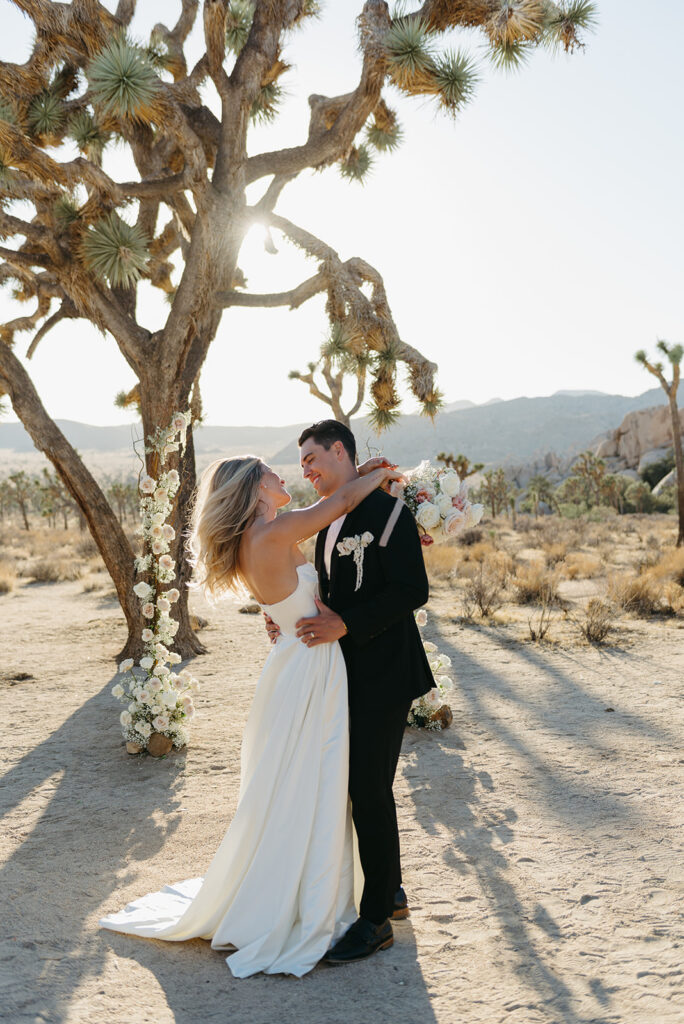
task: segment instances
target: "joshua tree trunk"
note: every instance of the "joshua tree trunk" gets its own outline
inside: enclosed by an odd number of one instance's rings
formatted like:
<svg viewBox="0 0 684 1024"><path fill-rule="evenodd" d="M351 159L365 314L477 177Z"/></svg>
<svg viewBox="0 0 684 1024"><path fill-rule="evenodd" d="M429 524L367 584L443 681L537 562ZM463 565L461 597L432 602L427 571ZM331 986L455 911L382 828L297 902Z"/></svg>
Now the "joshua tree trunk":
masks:
<svg viewBox="0 0 684 1024"><path fill-rule="evenodd" d="M673 440L676 474L678 519L678 535L676 546L680 547L684 542L684 454L682 442L682 426L679 413L676 393L671 388L668 397L672 422Z"/></svg>
<svg viewBox="0 0 684 1024"><path fill-rule="evenodd" d="M69 442L46 412L31 380L21 363L7 346L0 345L0 381L10 397L14 409L30 435L36 447L48 457L83 515L111 576L129 629L129 639L121 656L129 657L142 651L142 641L136 642L144 625L139 602L132 591L134 580L133 551L117 519L98 484Z"/></svg>

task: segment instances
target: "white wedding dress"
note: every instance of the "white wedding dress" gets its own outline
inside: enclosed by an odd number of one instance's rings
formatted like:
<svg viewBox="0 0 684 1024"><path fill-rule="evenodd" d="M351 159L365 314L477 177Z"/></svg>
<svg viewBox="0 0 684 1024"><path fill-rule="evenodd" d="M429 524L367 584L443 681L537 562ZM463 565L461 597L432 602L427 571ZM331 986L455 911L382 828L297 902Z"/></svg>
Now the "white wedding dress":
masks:
<svg viewBox="0 0 684 1024"><path fill-rule="evenodd" d="M101 919L100 926L114 931L172 941L203 937L217 949L233 950L226 959L234 977L245 977L260 971L301 976L310 970L355 920L353 832L348 797L348 706L346 670L338 643L306 647L295 635L295 621L316 614L317 574L309 563L297 567L298 584L294 592L278 604L262 606L282 630L258 681L242 743L240 799L231 824L204 877L179 882L133 902L122 911Z"/></svg>

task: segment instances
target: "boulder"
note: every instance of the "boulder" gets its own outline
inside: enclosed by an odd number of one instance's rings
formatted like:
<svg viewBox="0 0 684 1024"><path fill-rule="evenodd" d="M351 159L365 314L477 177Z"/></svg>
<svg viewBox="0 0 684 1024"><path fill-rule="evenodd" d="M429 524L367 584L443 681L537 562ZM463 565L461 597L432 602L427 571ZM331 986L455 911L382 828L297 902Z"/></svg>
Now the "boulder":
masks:
<svg viewBox="0 0 684 1024"><path fill-rule="evenodd" d="M624 459L629 468L636 469L642 456L646 453L657 449L670 447L672 443L672 433L669 406L664 405L628 413L614 435L617 457ZM684 434L684 408L680 413L681 428Z"/></svg>
<svg viewBox="0 0 684 1024"><path fill-rule="evenodd" d="M637 469L640 474L650 465L663 459L671 452L671 446L666 445L646 452L641 456Z"/></svg>

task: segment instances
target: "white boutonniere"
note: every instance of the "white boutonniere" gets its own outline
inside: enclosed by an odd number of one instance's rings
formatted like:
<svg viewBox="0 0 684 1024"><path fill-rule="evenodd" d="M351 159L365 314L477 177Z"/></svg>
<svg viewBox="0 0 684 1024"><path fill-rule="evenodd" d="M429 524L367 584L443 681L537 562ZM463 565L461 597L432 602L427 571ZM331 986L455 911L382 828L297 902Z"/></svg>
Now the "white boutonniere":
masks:
<svg viewBox="0 0 684 1024"><path fill-rule="evenodd" d="M360 535L356 535L345 538L337 544L337 550L341 556L349 555L353 555L354 560L357 572L355 591L359 590L361 586L363 577L363 568L364 550L374 539L373 534L367 531Z"/></svg>

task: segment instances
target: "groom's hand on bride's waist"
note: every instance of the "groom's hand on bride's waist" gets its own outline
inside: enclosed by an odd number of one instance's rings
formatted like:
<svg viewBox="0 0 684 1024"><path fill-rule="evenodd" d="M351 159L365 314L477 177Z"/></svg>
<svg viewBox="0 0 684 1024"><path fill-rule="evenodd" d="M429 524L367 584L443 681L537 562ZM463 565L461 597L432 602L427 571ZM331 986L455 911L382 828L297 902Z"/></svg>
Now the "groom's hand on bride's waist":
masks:
<svg viewBox="0 0 684 1024"><path fill-rule="evenodd" d="M275 643L275 642L280 634L280 628L264 611L265 626L271 643Z"/></svg>
<svg viewBox="0 0 684 1024"><path fill-rule="evenodd" d="M342 618L316 597L316 604L319 611L317 616L300 619L296 624L297 630L297 635L306 645L310 647L325 643L332 643L347 634L347 628Z"/></svg>

